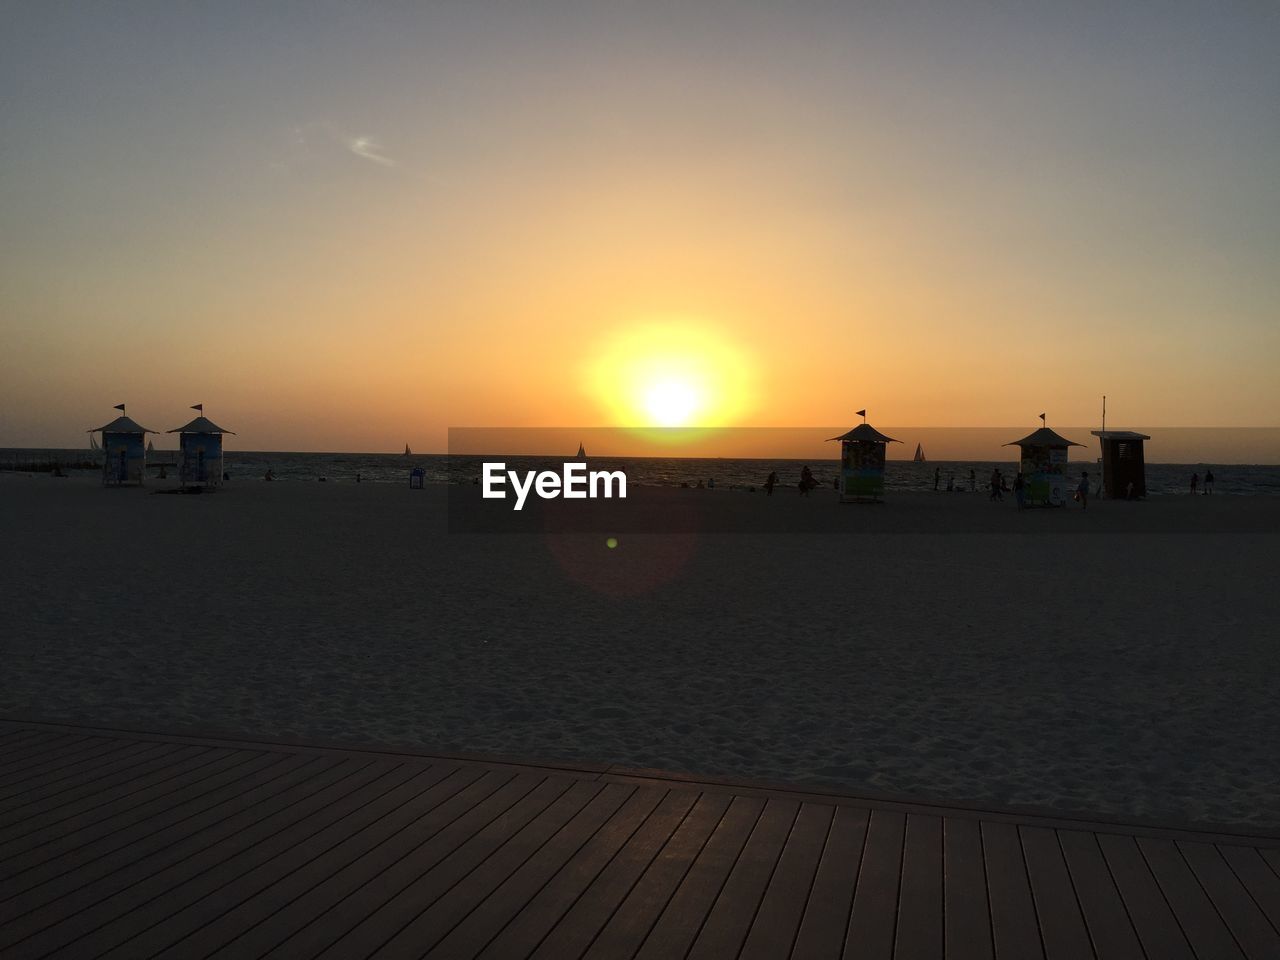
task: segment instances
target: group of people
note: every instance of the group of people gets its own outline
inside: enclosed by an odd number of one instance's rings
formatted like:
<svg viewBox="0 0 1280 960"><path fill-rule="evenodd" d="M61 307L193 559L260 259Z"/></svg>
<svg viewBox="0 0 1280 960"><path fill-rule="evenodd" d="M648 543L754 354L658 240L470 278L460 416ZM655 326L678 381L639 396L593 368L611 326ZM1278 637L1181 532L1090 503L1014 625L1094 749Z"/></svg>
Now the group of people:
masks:
<svg viewBox="0 0 1280 960"><path fill-rule="evenodd" d="M1203 480L1203 494L1208 495L1213 492L1214 482L1214 476L1211 470L1206 470ZM1197 493L1197 489L1200 483L1200 478L1198 472L1193 472L1190 482L1190 493L1193 495Z"/></svg>

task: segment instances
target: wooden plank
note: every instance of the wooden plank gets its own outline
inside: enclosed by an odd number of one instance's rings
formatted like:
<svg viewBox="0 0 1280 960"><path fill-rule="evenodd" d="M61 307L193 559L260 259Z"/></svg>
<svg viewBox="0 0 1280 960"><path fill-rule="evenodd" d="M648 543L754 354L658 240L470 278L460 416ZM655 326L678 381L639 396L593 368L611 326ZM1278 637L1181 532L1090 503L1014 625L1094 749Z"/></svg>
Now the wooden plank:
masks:
<svg viewBox="0 0 1280 960"><path fill-rule="evenodd" d="M1280 936L1214 845L1181 841L1176 844L1184 859L1246 956L1258 959L1280 957Z"/></svg>
<svg viewBox="0 0 1280 960"><path fill-rule="evenodd" d="M44 830L73 816L84 814L122 795L133 795L167 779L175 768L185 763L209 762L217 752L208 748L187 746L179 744L153 744L151 750L135 756L100 775L93 775L81 783L65 786L53 794L36 796L23 805L0 813L0 847L13 840Z"/></svg>
<svg viewBox="0 0 1280 960"><path fill-rule="evenodd" d="M723 795L707 796L682 790L673 792L654 815L537 945L532 955L540 960L579 957L629 899L636 898L627 911L632 918L644 918L646 932L693 860L726 811L730 800ZM519 953L506 954L497 950L498 942L484 955L496 960Z"/></svg>
<svg viewBox="0 0 1280 960"><path fill-rule="evenodd" d="M722 819L696 857L689 857L684 865L686 871L668 900L654 913L649 912L647 903L644 913L632 914L627 903L618 913L587 952L586 956L608 958L631 953L641 944L637 958L685 956L765 807L765 803L753 798L734 798Z"/></svg>
<svg viewBox="0 0 1280 960"><path fill-rule="evenodd" d="M330 957L373 956L392 958L422 956L419 946L429 947L437 927L447 933L465 914L468 901L487 896L533 854L583 811L606 786L595 782L548 778L521 802L468 839L452 853L383 902L377 910L324 952ZM620 805L623 797L613 794Z"/></svg>
<svg viewBox="0 0 1280 960"><path fill-rule="evenodd" d="M792 953L795 958L838 958L843 954L855 890L871 812L865 809L841 806L836 808L829 833L819 861Z"/></svg>
<svg viewBox="0 0 1280 960"><path fill-rule="evenodd" d="M192 779L155 800L127 806L109 819L96 821L82 829L76 829L76 821L72 821L66 832L59 832L37 847L5 863L5 871L12 871L8 889L15 893L21 891L24 898L32 891L72 871L81 874L92 862L121 848L127 847L241 794L259 779L271 779L280 774L276 758L263 754L230 754L223 762L191 772ZM40 900L40 893L31 893L30 897ZM289 761L290 767L304 761Z"/></svg>
<svg viewBox="0 0 1280 960"><path fill-rule="evenodd" d="M28 781L21 792L16 792L0 803L0 822L10 822L9 816L21 816L20 811L54 802L65 793L95 782L147 755L151 747L142 745L132 746L85 759L82 766L59 769L46 776Z"/></svg>
<svg viewBox="0 0 1280 960"><path fill-rule="evenodd" d="M829 836L836 807L824 804L805 803L801 805L793 830L782 851L777 866L761 901L741 952L741 960L757 960L790 955L808 902L818 866Z"/></svg>
<svg viewBox="0 0 1280 960"><path fill-rule="evenodd" d="M81 754L98 741L81 734L51 734L38 738L29 739L13 747L3 757L4 784L20 778L32 768L67 755Z"/></svg>
<svg viewBox="0 0 1280 960"><path fill-rule="evenodd" d="M381 844L360 860L356 868L341 871L329 880L347 889L346 894L320 915L308 910L311 921L296 931L277 928L275 915L268 920L264 935L276 940L276 946L265 955L286 958L318 956L394 898L398 893L504 814L521 807L521 802L549 779L535 774L514 775L493 770L388 841ZM562 782L557 778L550 790L558 790ZM544 786L538 796L544 798L548 788ZM238 956L240 952L232 950L229 956Z"/></svg>
<svg viewBox="0 0 1280 960"><path fill-rule="evenodd" d="M1076 895L1055 831L1042 827L1024 827L1019 829L1029 881L1040 926L1042 944L1047 960L1076 960L1093 956L1093 948Z"/></svg>
<svg viewBox="0 0 1280 960"><path fill-rule="evenodd" d="M7 809L23 801L23 796L29 791L49 784L76 778L113 760L118 753L139 750L139 744L122 741L104 743L92 740L82 740L69 746L55 755L42 752L30 758L31 762L13 773L0 786L0 808Z"/></svg>
<svg viewBox="0 0 1280 960"><path fill-rule="evenodd" d="M526 849L538 840L529 826L464 880L428 908L383 949L388 957L423 957L422 948L428 947L427 956L442 958L474 958L515 915L524 909L587 844L627 810L633 811L627 820L633 827L656 803L662 791L621 784L591 783L596 792L577 814L525 857ZM644 800L638 809L631 803L638 793Z"/></svg>
<svg viewBox="0 0 1280 960"><path fill-rule="evenodd" d="M221 819L203 818L186 824L186 836L173 837L174 832L121 849L93 863L95 880L71 874L45 892L56 899L22 917L13 931L29 935L14 956L40 956L75 943L75 951L100 957L144 930L169 939L174 914L200 895L191 889L218 877L209 875L210 868L272 835L271 829L263 830L258 824L267 819L271 828L299 815L300 803L321 804L341 799L342 791L369 781L381 767L371 760L326 762L324 758L296 758L291 773L243 794L218 811ZM143 954L142 947L127 949L129 955ZM163 929L153 926L164 917Z"/></svg>
<svg viewBox="0 0 1280 960"><path fill-rule="evenodd" d="M776 798L769 801L746 842L698 934L688 955L691 960L738 956L757 916L757 912L799 815L801 804L789 798ZM788 941L794 937L795 927L791 927L783 934Z"/></svg>
<svg viewBox="0 0 1280 960"><path fill-rule="evenodd" d="M48 924L37 922L46 919L51 924L73 907L89 907L118 889L114 875L121 867L165 849L208 824L224 817L239 804L253 803L271 792L289 788L290 777L273 777L265 783L230 783L219 788L216 803L197 806L191 815L178 815L166 823L157 818L142 822L107 838L108 842L70 851L58 860L42 865L26 888L17 893L6 905L19 920L9 928L26 936ZM287 767L277 767L295 776L334 766L320 758L298 758Z"/></svg>
<svg viewBox="0 0 1280 960"><path fill-rule="evenodd" d="M1031 960L1044 957L1038 922L1017 827L1006 823L991 823L984 821L981 826L989 899L991 911L993 943L998 960Z"/></svg>
<svg viewBox="0 0 1280 960"><path fill-rule="evenodd" d="M898 918L894 957L904 960L942 957L944 953L944 921L942 820L937 817L912 814L907 817L898 907Z"/></svg>
<svg viewBox="0 0 1280 960"><path fill-rule="evenodd" d="M1271 868L1280 877L1280 850L1274 850L1260 849L1260 853Z"/></svg>
<svg viewBox="0 0 1280 960"><path fill-rule="evenodd" d="M1096 839L1136 932L1148 958L1176 960L1194 960L1194 954L1169 904L1149 868L1134 837L1109 834L1097 834Z"/></svg>
<svg viewBox="0 0 1280 960"><path fill-rule="evenodd" d="M1103 856L1095 834L1087 831L1058 831L1058 839L1097 957L1101 960L1144 960L1145 955L1120 893Z"/></svg>
<svg viewBox="0 0 1280 960"><path fill-rule="evenodd" d="M949 817L943 820L944 906L944 938L945 956L950 960L991 960L995 957L980 824L978 821Z"/></svg>
<svg viewBox="0 0 1280 960"><path fill-rule="evenodd" d="M900 813L872 810L854 897L844 955L849 960L872 960L891 957L894 946L906 816Z"/></svg>
<svg viewBox="0 0 1280 960"><path fill-rule="evenodd" d="M188 928L203 952L221 956L260 956L305 927L375 875L369 865L400 842L411 843L434 825L441 825L465 810L460 794L473 804L481 802L510 779L505 775L475 767L458 768L441 765L427 769L382 797L369 802L367 812L374 821L357 832L351 832L344 817L300 845L267 859L248 876L234 881L240 901L228 910L226 900L214 891L175 919L175 927ZM204 926L199 922L221 908L223 912ZM472 786L487 776L486 782L477 788Z"/></svg>
<svg viewBox="0 0 1280 960"><path fill-rule="evenodd" d="M1241 846L1220 846L1219 851L1275 929L1280 930L1280 877L1269 867L1259 851L1253 848Z"/></svg>
<svg viewBox="0 0 1280 960"><path fill-rule="evenodd" d="M689 791L642 787L613 819L545 888L478 953L489 958L529 956L568 913L586 902L586 897L593 893L598 900L602 887L621 887L621 881L611 880L631 868L632 882L648 863L692 807L697 795Z"/></svg>
<svg viewBox="0 0 1280 960"><path fill-rule="evenodd" d="M546 848L523 867L519 886L505 884L491 894L432 951L433 956L474 957L496 949L501 956L528 956L544 936L623 847L648 820L668 792L662 788L636 787L634 793L608 821L566 858L553 877L546 878L547 854L554 852Z"/></svg>
<svg viewBox="0 0 1280 960"><path fill-rule="evenodd" d="M6 732L4 740L0 744L0 769L6 769L10 763L10 758L22 756L30 749L52 741L63 735L53 732L43 731L27 728L14 728Z"/></svg>
<svg viewBox="0 0 1280 960"><path fill-rule="evenodd" d="M1227 927L1172 841L1139 838L1137 843L1151 871L1175 914L1195 953L1199 956L1213 957L1217 960L1236 960L1245 956Z"/></svg>

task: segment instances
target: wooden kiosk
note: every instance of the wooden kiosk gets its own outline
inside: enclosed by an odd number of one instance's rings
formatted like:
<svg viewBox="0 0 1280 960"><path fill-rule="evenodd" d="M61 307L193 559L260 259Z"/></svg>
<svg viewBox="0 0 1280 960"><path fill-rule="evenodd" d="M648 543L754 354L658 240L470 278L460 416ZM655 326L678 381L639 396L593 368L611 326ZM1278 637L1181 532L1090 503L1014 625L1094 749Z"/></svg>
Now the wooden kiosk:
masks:
<svg viewBox="0 0 1280 960"><path fill-rule="evenodd" d="M1149 440L1149 436L1131 431L1099 430L1090 432L1100 440L1104 492L1107 499L1140 499L1146 496L1145 477L1145 466L1143 442Z"/></svg>
<svg viewBox="0 0 1280 960"><path fill-rule="evenodd" d="M864 422L841 436L829 440L841 442L841 467L840 502L851 503L883 502L884 476L887 442L901 442L880 433Z"/></svg>

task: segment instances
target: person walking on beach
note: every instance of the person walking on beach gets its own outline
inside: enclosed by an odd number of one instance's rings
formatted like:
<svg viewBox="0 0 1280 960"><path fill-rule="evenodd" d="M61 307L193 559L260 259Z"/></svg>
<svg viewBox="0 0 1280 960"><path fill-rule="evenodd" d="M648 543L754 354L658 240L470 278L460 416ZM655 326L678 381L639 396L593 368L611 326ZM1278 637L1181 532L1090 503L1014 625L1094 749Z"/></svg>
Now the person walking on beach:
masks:
<svg viewBox="0 0 1280 960"><path fill-rule="evenodd" d="M1214 481L1214 476L1211 470L1207 470L1204 479L1204 491L1205 495L1211 495L1213 491Z"/></svg>
<svg viewBox="0 0 1280 960"><path fill-rule="evenodd" d="M1076 489L1075 499L1081 503L1082 509L1087 509L1089 489L1088 471L1082 471L1080 480Z"/></svg>
<svg viewBox="0 0 1280 960"><path fill-rule="evenodd" d="M803 496L808 496L811 489L818 485L808 465L802 467L801 477L799 485L800 491Z"/></svg>
<svg viewBox="0 0 1280 960"><path fill-rule="evenodd" d="M767 496L771 496L775 485L778 482L779 478L776 472L770 472L764 484L764 488Z"/></svg>
<svg viewBox="0 0 1280 960"><path fill-rule="evenodd" d="M935 492L939 490L940 476L940 467L936 467L935 472L933 484L933 488Z"/></svg>
<svg viewBox="0 0 1280 960"><path fill-rule="evenodd" d="M1001 487L1001 477L999 469L995 468L991 476L989 483L990 489L989 500L1002 500Z"/></svg>
<svg viewBox="0 0 1280 960"><path fill-rule="evenodd" d="M1024 509L1025 505L1025 482L1023 473L1020 471L1016 474L1013 486L1013 490L1018 510Z"/></svg>
<svg viewBox="0 0 1280 960"><path fill-rule="evenodd" d="M1199 481L1199 474L1194 471L1190 481L1190 492L1193 496L1197 492L1197 488Z"/></svg>
<svg viewBox="0 0 1280 960"><path fill-rule="evenodd" d="M976 472L972 467L969 473L969 482L970 492L976 492Z"/></svg>

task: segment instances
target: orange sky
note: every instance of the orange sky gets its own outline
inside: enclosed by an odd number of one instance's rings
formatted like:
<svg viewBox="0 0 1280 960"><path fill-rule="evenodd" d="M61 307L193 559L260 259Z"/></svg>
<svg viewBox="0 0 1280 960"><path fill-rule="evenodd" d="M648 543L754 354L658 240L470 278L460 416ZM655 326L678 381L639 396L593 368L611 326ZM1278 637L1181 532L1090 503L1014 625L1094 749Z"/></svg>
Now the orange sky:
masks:
<svg viewBox="0 0 1280 960"><path fill-rule="evenodd" d="M1280 147L1275 17L1183 13L1152 24L1102 7L1011 16L817 10L600 12L330 11L300 18L244 11L176 10L138 20L88 5L74 15L31 5L0 48L8 95L0 105L7 166L0 188L0 446L74 446L122 401L137 420L158 430L179 426L197 401L248 450L443 450L448 426L577 426L647 420L644 383L694 377L695 421L744 425L851 424L862 406L881 424L966 425L1096 423L1101 394L1110 395L1113 425L1275 425L1280 419L1280 236L1273 161Z"/></svg>

